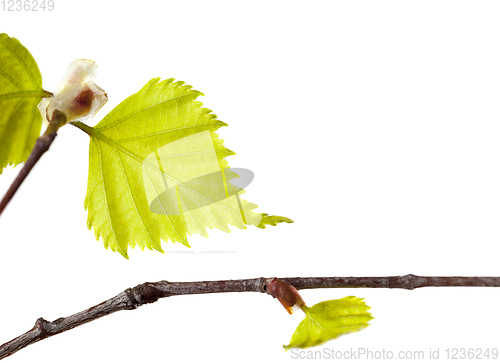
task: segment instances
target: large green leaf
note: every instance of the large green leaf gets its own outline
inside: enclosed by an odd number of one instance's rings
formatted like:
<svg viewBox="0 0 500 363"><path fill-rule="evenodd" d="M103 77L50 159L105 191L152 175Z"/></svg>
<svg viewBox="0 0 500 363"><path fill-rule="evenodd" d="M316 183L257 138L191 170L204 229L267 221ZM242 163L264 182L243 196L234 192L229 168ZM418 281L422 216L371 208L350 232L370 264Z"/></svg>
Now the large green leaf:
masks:
<svg viewBox="0 0 500 363"><path fill-rule="evenodd" d="M96 127L92 128L78 122L73 124L91 135L88 186L85 206L88 211L88 228L93 226L97 240L102 236L105 247L119 252L128 259L127 248L137 246L162 251L160 240L178 242L188 246L187 235L198 234L207 236L206 228L217 228L230 233L229 224L245 230L245 225L254 225L260 228L282 222L292 222L289 218L272 216L252 211L257 207L239 197L244 191L231 185L228 181L236 176L229 168L225 157L234 153L223 146L215 131L226 124L220 121L196 99L201 93L184 84L170 79L159 82L159 77L150 81L137 93L128 98L108 114Z"/></svg>
<svg viewBox="0 0 500 363"><path fill-rule="evenodd" d="M368 311L371 308L365 304L363 299L352 296L349 296L342 299L325 301L317 304L310 308L303 307L306 316L297 328L291 339L289 345L284 347L287 350L293 348L306 348L319 345L331 339L337 338L340 335L355 332L367 327L369 321L373 318Z"/></svg>
<svg viewBox="0 0 500 363"><path fill-rule="evenodd" d="M16 39L0 33L0 174L8 164L16 165L26 161L40 133L42 119L37 107L42 98L49 97L50 93L42 89L42 80L40 72L36 63L29 51Z"/></svg>

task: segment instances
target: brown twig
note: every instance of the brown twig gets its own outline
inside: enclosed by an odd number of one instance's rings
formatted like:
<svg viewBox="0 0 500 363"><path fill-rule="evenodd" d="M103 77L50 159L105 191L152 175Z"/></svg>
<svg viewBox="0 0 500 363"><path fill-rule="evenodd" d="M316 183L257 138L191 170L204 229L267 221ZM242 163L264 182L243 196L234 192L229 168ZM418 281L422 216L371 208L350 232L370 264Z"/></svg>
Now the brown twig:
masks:
<svg viewBox="0 0 500 363"><path fill-rule="evenodd" d="M155 302L161 298L178 295L203 294L229 292L258 292L272 294L267 288L275 278L256 278L254 279L190 282L174 282L162 281L154 283L144 283L128 289L114 297L88 309L65 318L61 318L51 322L39 317L32 329L18 337L0 346L0 360L11 355L33 343L74 328L112 313L124 310L134 310L142 305ZM464 286L489 287L500 287L500 277L424 277L411 275L403 276L379 277L310 277L284 278L278 279L289 283L297 289L338 288L395 288L411 290L422 287Z"/></svg>
<svg viewBox="0 0 500 363"><path fill-rule="evenodd" d="M64 114L56 110L53 115L48 127L43 135L38 138L26 162L16 178L13 182L0 203L0 216L19 188L35 165L39 160L43 154L47 151L57 135L57 130L66 123L66 118Z"/></svg>

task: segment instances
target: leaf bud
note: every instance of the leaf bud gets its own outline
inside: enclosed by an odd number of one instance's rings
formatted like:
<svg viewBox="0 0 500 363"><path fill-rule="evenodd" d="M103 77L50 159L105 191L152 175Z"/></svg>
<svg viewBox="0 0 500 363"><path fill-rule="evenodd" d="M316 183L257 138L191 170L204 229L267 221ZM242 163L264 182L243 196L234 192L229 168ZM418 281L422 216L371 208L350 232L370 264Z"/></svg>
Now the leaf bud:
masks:
<svg viewBox="0 0 500 363"><path fill-rule="evenodd" d="M60 82L55 91L52 97L43 99L38 106L39 110L46 125L51 120L55 110L62 112L66 116L67 122L74 121L81 121L87 119L92 118L97 112L107 101L107 94L98 86L93 81L96 75L97 64L91 60L76 59L68 68L64 77Z"/></svg>
<svg viewBox="0 0 500 363"><path fill-rule="evenodd" d="M295 287L289 283L279 279L275 278L267 281L266 287L267 289L267 293L274 297L278 299L285 308L289 314L293 314L293 307L302 308L305 304L302 298Z"/></svg>

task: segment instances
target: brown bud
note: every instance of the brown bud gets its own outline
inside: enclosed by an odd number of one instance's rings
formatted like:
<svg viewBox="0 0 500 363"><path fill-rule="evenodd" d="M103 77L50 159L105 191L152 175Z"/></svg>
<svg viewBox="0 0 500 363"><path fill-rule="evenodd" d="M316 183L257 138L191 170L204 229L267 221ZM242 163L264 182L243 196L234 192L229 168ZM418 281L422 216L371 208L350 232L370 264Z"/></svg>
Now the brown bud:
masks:
<svg viewBox="0 0 500 363"><path fill-rule="evenodd" d="M72 100L72 106L71 108L73 116L77 117L90 111L94 94L91 89L87 88L82 89L80 93Z"/></svg>
<svg viewBox="0 0 500 363"><path fill-rule="evenodd" d="M300 308L304 306L305 304L302 298L295 287L287 282L275 278L267 282L267 292L273 297L278 299L288 312L290 314L294 313L292 307L296 306Z"/></svg>

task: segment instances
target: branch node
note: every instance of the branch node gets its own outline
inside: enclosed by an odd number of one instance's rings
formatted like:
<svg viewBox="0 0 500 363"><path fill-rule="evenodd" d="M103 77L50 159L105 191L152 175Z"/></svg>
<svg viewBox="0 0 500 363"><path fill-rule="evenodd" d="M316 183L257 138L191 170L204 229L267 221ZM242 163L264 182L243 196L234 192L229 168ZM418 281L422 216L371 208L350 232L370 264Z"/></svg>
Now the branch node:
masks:
<svg viewBox="0 0 500 363"><path fill-rule="evenodd" d="M407 276L408 288L409 290L413 290L415 288L415 284L417 277L417 276L412 274L408 274Z"/></svg>
<svg viewBox="0 0 500 363"><path fill-rule="evenodd" d="M136 286L134 288L128 289L125 292L129 298L132 304L134 309L145 304L154 303L160 298L165 296L161 292L155 285L155 284L147 282Z"/></svg>
<svg viewBox="0 0 500 363"><path fill-rule="evenodd" d="M48 329L47 331L46 325L50 323L41 317L36 320L34 328L39 331L39 336L41 339L45 338L50 335L49 334Z"/></svg>
<svg viewBox="0 0 500 363"><path fill-rule="evenodd" d="M132 288L127 288L124 292L127 296L129 300L130 304L131 305L127 305L129 310L132 310L138 308L140 305L139 301L135 298L135 296L134 292Z"/></svg>

